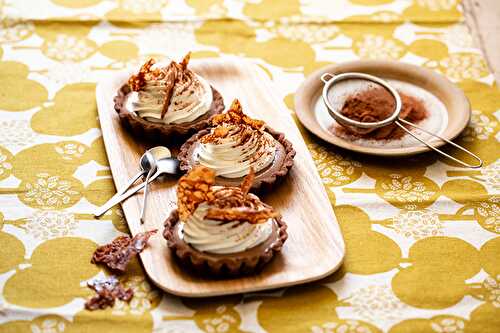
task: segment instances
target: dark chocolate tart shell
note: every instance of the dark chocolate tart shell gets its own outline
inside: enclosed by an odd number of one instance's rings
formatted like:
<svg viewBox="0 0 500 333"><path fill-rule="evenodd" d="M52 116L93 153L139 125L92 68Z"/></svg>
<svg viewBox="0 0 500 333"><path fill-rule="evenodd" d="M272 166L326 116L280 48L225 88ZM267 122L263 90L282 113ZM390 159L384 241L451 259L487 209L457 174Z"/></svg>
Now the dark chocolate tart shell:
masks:
<svg viewBox="0 0 500 333"><path fill-rule="evenodd" d="M213 99L210 110L206 113L193 121L180 124L168 124L154 123L141 118L134 113L126 109L126 99L131 90L129 84L124 84L118 91L114 99L114 107L118 114L122 123L134 136L149 140L168 139L176 138L173 143L177 144L181 144L185 138L209 126L209 122L212 116L223 112L224 108L223 98L219 92L212 86ZM178 143L177 140L183 140Z"/></svg>
<svg viewBox="0 0 500 333"><path fill-rule="evenodd" d="M295 156L296 152L293 147L291 142L286 139L283 133L277 132L267 126L265 130L279 143L274 159L270 166L256 173L254 181L251 190L255 192L263 193L268 191L283 180L293 165L293 160ZM186 141L181 147L177 157L180 162L180 169L185 172L190 170L197 164L193 159L193 151L198 143L200 138L210 132L209 127L195 134ZM225 186L239 186L244 177L236 178L229 178L218 176L215 184Z"/></svg>
<svg viewBox="0 0 500 333"><path fill-rule="evenodd" d="M168 246L177 259L180 265L189 270L201 276L209 278L226 278L252 274L260 271L276 254L280 252L288 236L286 231L287 227L286 223L280 218L274 218L273 232L266 241L252 248L238 253L230 254L214 254L202 252L195 249L178 236L178 230L180 223L177 209L174 209L164 223L165 228L163 234Z"/></svg>

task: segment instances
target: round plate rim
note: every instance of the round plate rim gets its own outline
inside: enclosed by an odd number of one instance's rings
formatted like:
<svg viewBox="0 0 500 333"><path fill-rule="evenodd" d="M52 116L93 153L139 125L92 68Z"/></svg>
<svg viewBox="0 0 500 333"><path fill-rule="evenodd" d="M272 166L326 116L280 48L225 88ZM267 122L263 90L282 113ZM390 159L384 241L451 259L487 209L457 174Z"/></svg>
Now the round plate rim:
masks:
<svg viewBox="0 0 500 333"><path fill-rule="evenodd" d="M323 129L316 119L315 113L311 103L316 101L316 96L321 95L323 84L320 78L323 73L338 73L350 71L366 72L373 75L377 73L386 71L390 74L383 77L392 77L414 84L435 94L436 93L421 85L434 86L453 101L453 107L456 113L461 115L460 119L454 118L455 122L453 128L448 127L441 135L449 140L453 140L466 128L471 116L471 109L469 101L462 90L444 76L429 69L403 62L382 60L358 60L329 65L319 69L308 75L296 92L294 98L295 112L301 124L316 136L332 144L345 149L365 154L381 156L410 156L432 150L426 146L422 146L395 148L385 148L369 147L358 145L336 136ZM433 146L440 147L447 143L441 141L436 141ZM448 115L450 115L449 107L447 106ZM393 74L400 74L402 78Z"/></svg>

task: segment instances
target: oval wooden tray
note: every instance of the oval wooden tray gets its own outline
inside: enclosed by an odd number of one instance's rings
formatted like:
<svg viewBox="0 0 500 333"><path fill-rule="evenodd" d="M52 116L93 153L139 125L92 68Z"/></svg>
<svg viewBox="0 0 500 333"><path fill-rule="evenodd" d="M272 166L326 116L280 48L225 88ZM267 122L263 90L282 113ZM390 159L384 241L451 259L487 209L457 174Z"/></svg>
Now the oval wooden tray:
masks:
<svg viewBox="0 0 500 333"><path fill-rule="evenodd" d="M301 123L311 132L326 141L340 147L362 153L385 156L406 156L429 151L428 147L414 140L415 144L410 147L387 148L382 145L378 147L368 147L340 137L323 127L320 120L327 111L316 106L321 96L323 85L320 76L326 72L334 74L349 72L360 72L378 76L385 79L392 79L412 84L429 92L438 98L444 105L448 114L446 128L439 134L445 138L451 140L458 136L462 130L466 127L471 115L470 104L463 92L445 77L433 71L417 66L400 62L371 60L359 60L325 67L314 72L302 83L295 95L295 107L297 116ZM433 141L433 145L437 147L444 145L444 141Z"/></svg>
<svg viewBox="0 0 500 333"><path fill-rule="evenodd" d="M334 272L340 265L344 257L345 247L333 210L309 152L295 124L283 102L275 94L270 81L260 68L244 60L237 59L216 59L193 63L191 68L204 77L220 91L227 107L235 97L239 98L246 113L267 122L271 127L286 134L287 139L292 142L297 153L293 167L286 180L272 193L262 197L263 201L273 205L282 215L288 226L289 237L282 251L260 274L235 279L221 280L205 279L188 274L174 261L161 234L163 223L176 203L176 181L172 179L152 185L148 204L148 212L144 226L139 223L139 214L142 195L136 195L121 204L132 235L145 230L159 229L159 233L152 237L146 250L140 254L145 270L153 282L162 289L173 294L190 297L203 297L247 292L288 286L317 280ZM119 119L113 108L113 97L118 89L128 78L129 73L117 73L97 84L96 93L99 117L105 145L114 181L117 188L122 188L130 177L137 172L137 161L147 147L145 143L133 137L120 126Z"/></svg>

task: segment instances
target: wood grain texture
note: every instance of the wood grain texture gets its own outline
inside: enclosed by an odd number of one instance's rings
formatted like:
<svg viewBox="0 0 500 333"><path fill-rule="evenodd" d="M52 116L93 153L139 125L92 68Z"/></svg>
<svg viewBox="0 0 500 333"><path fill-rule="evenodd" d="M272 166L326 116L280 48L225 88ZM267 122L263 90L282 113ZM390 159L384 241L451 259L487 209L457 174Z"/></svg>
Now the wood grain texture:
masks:
<svg viewBox="0 0 500 333"><path fill-rule="evenodd" d="M204 77L221 92L227 106L236 96L240 99L245 112L254 117L262 119L275 129L285 133L297 152L294 165L286 180L271 193L261 197L263 201L272 205L281 213L288 226L289 237L281 253L258 275L226 280L211 280L189 275L174 261L161 234L164 221L176 204L175 179L169 178L154 184L151 189L145 225L139 224L140 200L142 195L135 195L122 204L126 219L132 234L157 228L160 232L151 238L150 246L140 255L146 271L154 283L162 289L173 294L190 297L203 297L247 292L282 287L317 280L334 272L340 265L344 256L345 246L332 208L309 152L298 130L284 104L275 94L269 78L257 66L238 58L226 58L193 62L191 68ZM113 97L120 86L127 80L129 73L120 73L100 82L97 87L96 96L103 137L116 188L122 188L133 174L137 172L137 160L148 146L124 130L113 107Z"/></svg>
<svg viewBox="0 0 500 333"><path fill-rule="evenodd" d="M326 141L343 148L366 154L384 156L407 156L429 151L428 147L422 144L410 147L399 148L375 147L367 147L339 137L322 127L315 112L315 104L319 100L324 85L320 78L322 74L327 73L336 74L350 72L361 72L387 79L394 79L412 84L430 92L443 102L448 112L448 126L441 135L450 140L455 138L468 124L471 114L469 101L461 90L443 76L430 70L420 67L400 62L377 60L359 60L325 67L311 74L298 89L295 95L295 107L297 116L304 126L319 137ZM444 145L444 141L433 141L433 145L437 147Z"/></svg>
<svg viewBox="0 0 500 333"><path fill-rule="evenodd" d="M481 48L486 59L491 69L495 76L496 81L500 82L500 0L464 0L463 5L466 22L470 29L476 42Z"/></svg>

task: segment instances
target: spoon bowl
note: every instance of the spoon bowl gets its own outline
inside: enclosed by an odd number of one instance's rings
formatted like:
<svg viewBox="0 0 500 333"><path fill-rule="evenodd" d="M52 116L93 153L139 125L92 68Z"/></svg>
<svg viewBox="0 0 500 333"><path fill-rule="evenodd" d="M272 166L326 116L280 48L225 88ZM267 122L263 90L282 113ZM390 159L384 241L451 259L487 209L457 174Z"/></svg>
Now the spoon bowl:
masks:
<svg viewBox="0 0 500 333"><path fill-rule="evenodd" d="M159 177L166 174L177 175L181 174L180 163L177 159L169 157L170 158L164 158L156 161L156 171L150 178L148 182L149 183L153 181ZM117 193L109 200L105 204L100 207L94 212L94 216L98 217L102 215L111 208L115 205L121 202L142 189L146 185L145 181L124 193Z"/></svg>
<svg viewBox="0 0 500 333"><path fill-rule="evenodd" d="M157 161L151 150L148 150L145 155L147 160L150 167L150 169L147 174L145 181L145 185L143 197L143 203L140 215L140 219L141 223L144 223L144 218L146 210L147 204L148 193L149 184L149 180L151 176L155 171L156 173L157 165Z"/></svg>
<svg viewBox="0 0 500 333"><path fill-rule="evenodd" d="M152 148L151 148L148 150L153 156L156 160L159 160L165 158L169 158L171 157L171 153L169 149L167 147L163 146L157 146Z"/></svg>

